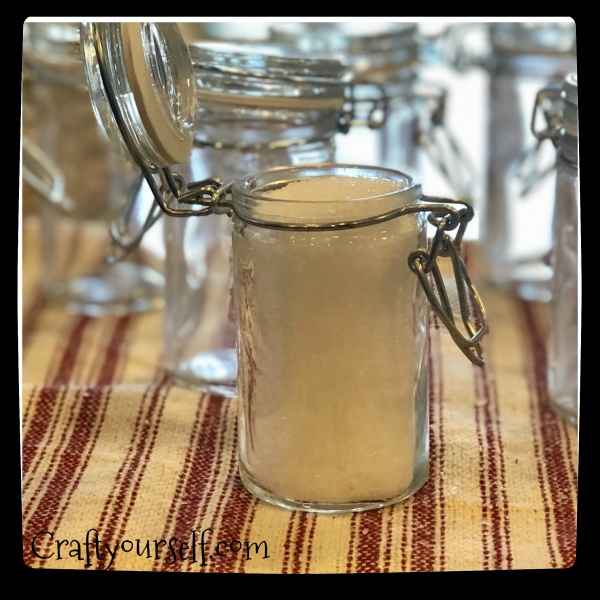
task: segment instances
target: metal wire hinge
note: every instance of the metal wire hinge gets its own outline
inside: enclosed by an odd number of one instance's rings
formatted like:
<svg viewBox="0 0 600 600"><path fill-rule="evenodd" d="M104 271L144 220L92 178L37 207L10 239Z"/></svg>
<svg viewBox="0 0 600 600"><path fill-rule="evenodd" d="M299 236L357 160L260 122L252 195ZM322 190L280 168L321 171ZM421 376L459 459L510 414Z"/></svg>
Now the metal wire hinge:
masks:
<svg viewBox="0 0 600 600"><path fill-rule="evenodd" d="M432 213L428 216L429 222L437 228L429 249L418 249L410 254L408 260L409 267L417 275L431 306L448 330L453 340L465 355L477 366L485 365L480 341L488 331L485 310L478 294L471 280L466 267L460 255L460 246L467 224L473 217L472 208L465 203L464 208L443 215ZM441 273L438 260L441 256L451 258L461 320L465 332L461 331L457 325L444 279ZM446 233L459 227L454 240ZM422 199L436 202L444 200L428 197Z"/></svg>
<svg viewBox="0 0 600 600"><path fill-rule="evenodd" d="M160 169L152 167L144 167L137 184L132 187L127 198L125 206L116 222L110 227L111 243L106 259L110 263L121 261L137 247L146 233L164 214L175 217L201 216L211 214L221 214L232 215L232 202L225 199L230 190L232 184L224 185L217 179L208 179L187 184L185 178L178 173L174 173L168 168ZM155 200L146 217L136 233L131 233L135 205L139 201L144 180L148 184ZM178 205L192 206L192 208L184 208Z"/></svg>

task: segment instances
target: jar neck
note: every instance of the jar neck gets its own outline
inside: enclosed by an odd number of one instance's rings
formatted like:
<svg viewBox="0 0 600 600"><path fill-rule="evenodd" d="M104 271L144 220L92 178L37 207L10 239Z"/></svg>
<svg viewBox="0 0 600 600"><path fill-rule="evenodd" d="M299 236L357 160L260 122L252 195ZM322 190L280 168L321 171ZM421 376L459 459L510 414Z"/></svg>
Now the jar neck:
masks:
<svg viewBox="0 0 600 600"><path fill-rule="evenodd" d="M267 109L241 104L232 105L205 102L200 104L196 114L194 142L196 146L211 146L225 149L252 150L298 146L313 142L330 140L339 130L340 110L335 109L323 110L297 110L273 107Z"/></svg>
<svg viewBox="0 0 600 600"><path fill-rule="evenodd" d="M576 169L578 168L578 137L566 134L559 139L557 148L559 160Z"/></svg>

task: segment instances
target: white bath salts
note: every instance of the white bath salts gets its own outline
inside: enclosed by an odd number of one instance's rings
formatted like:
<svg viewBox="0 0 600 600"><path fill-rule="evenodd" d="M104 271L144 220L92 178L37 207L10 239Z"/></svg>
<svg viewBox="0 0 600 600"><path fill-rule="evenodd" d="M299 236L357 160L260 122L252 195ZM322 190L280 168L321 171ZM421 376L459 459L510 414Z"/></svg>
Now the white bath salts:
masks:
<svg viewBox="0 0 600 600"><path fill-rule="evenodd" d="M239 321L239 428L242 477L269 495L288 501L320 505L345 505L364 502L383 502L409 494L423 483L423 474L417 474L420 429L426 428L426 306L416 278L407 265L407 255L418 247L420 229L415 215L406 215L373 225L336 231L287 231L236 224L234 235L237 316ZM333 209L337 218L350 218L363 210L352 204L370 202L359 198L398 191L397 182L353 177L314 177L260 194L291 202L283 208L286 217L300 217L311 211L311 216L326 217Z"/></svg>

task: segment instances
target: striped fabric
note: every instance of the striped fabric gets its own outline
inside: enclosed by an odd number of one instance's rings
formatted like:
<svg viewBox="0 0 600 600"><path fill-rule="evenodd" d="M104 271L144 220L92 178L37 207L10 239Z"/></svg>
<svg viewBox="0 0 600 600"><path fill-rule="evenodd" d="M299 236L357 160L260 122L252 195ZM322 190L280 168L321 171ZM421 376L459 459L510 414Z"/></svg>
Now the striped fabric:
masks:
<svg viewBox="0 0 600 600"><path fill-rule="evenodd" d="M160 313L98 319L72 316L45 306L38 294L37 230L34 218L28 218L23 227L22 408L22 515L24 564L36 569L221 572L293 574L471 571L525 569L564 569L575 562L578 467L578 432L549 411L544 377L546 321L545 306L529 304L479 284L491 331L484 341L486 367L474 367L455 346L445 329L432 316L430 351L430 476L426 485L409 501L384 509L335 517L289 511L264 504L245 491L237 475L235 402L174 387L162 372L162 317Z"/></svg>

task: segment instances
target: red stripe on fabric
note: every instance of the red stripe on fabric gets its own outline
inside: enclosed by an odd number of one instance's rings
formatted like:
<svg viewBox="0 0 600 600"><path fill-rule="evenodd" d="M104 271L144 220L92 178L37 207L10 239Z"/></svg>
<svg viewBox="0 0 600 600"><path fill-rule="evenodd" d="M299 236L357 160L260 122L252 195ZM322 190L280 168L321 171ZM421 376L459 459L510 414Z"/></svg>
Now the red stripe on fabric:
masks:
<svg viewBox="0 0 600 600"><path fill-rule="evenodd" d="M284 553L283 558L282 570L282 574L288 574L290 571L290 566L292 554L292 545L293 533L295 526L295 522L298 518L298 514L296 511L292 511L289 518L288 525L286 531L286 535L283 548Z"/></svg>
<svg viewBox="0 0 600 600"><path fill-rule="evenodd" d="M505 463L501 433L496 390L488 375L490 360L488 355L486 367L474 367L477 397L485 398L484 406L476 406L476 422L480 452L480 486L482 502L482 537L490 534L493 553L493 564L490 563L490 550L484 542L484 568L504 569L503 563L506 558L506 568L512 568L512 556L510 540L508 498L505 490L506 486Z"/></svg>
<svg viewBox="0 0 600 600"><path fill-rule="evenodd" d="M228 500L224 503L221 518L216 518L222 525L220 529L220 539L229 541L234 540L246 541L242 537L252 524L249 518L254 512L255 505L258 501L243 485L237 473L237 435L233 453L236 467L235 474L231 477L229 486L231 491ZM223 573L234 572L237 563L241 559L231 552L227 557L217 559L209 566L211 572L219 572Z"/></svg>
<svg viewBox="0 0 600 600"><path fill-rule="evenodd" d="M295 551L293 555L293 559L292 574L298 574L302 572L302 554L304 547L304 539L307 532L308 520L308 516L306 512L302 512L299 516L299 521L296 536L296 543Z"/></svg>
<svg viewBox="0 0 600 600"><path fill-rule="evenodd" d="M318 519L316 514L310 514L310 526L307 543L306 558L306 563L304 573L309 574L310 572L314 538L316 531Z"/></svg>
<svg viewBox="0 0 600 600"><path fill-rule="evenodd" d="M575 562L576 550L576 512L573 498L563 490L569 489L569 472L561 446L560 423L559 418L551 410L548 403L546 342L539 329L532 305L524 301L520 301L520 308L526 325L533 363L533 372L528 372L528 377L533 378L532 385L535 392L535 410L532 417L538 421L542 445L536 447L536 455L538 459L538 478L544 499L544 508L546 515L547 539L553 567L569 567ZM559 551L561 565L557 562L552 549L551 538L555 538ZM554 532L547 514L551 510L553 514ZM549 502L544 492L546 480L550 497ZM543 475L545 467L547 476Z"/></svg>
<svg viewBox="0 0 600 600"><path fill-rule="evenodd" d="M571 445L569 430L572 426L563 421L562 425L563 437L565 441L565 448L566 454L568 461L568 470L571 476L571 478L573 485L577 490L578 482L578 477L577 466L578 462L575 454Z"/></svg>
<svg viewBox="0 0 600 600"><path fill-rule="evenodd" d="M86 469L101 430L110 394L109 385L113 380L120 357L120 350L125 341L127 328L130 321L129 316L117 320L115 330L105 353L105 358L99 372L97 385L88 388L78 395L78 402L73 403L69 423L74 421L74 427L66 426L60 442L53 453L51 464L57 467L48 470L54 472L40 503L28 522L24 524L24 558L26 565L34 559L32 550L28 541L38 532L58 527L69 505L74 491ZM67 430L72 432L68 441L64 444ZM51 540L45 542L50 545Z"/></svg>
<svg viewBox="0 0 600 600"><path fill-rule="evenodd" d="M403 519L401 531L401 553L400 568L401 572L406 572L408 563L408 555L407 551L409 547L408 539L409 523L410 518L412 515L412 503L408 503L403 506Z"/></svg>
<svg viewBox="0 0 600 600"><path fill-rule="evenodd" d="M381 570L379 563L382 532L382 526L383 510L372 510L361 513L357 526L358 541L356 551L356 573L375 573Z"/></svg>
<svg viewBox="0 0 600 600"><path fill-rule="evenodd" d="M385 534L385 544L383 552L383 559L382 572L387 573L390 571L391 562L392 546L394 542L393 531L393 524L394 506L391 506L384 509L385 515L385 519L388 524Z"/></svg>
<svg viewBox="0 0 600 600"><path fill-rule="evenodd" d="M432 571L435 565L436 547L436 510L437 506L436 493L436 481L440 475L438 471L439 463L439 446L436 428L437 424L433 420L433 411L430 410L429 430L430 454L429 460L430 468L429 478L423 487L413 498L413 518L411 524L412 539L411 544L411 571ZM440 353L437 343L435 355L433 351L433 337L438 335L430 325L429 350L429 372L430 382L434 363L439 365ZM428 400L430 408L437 400L431 385L429 387Z"/></svg>
<svg viewBox="0 0 600 600"><path fill-rule="evenodd" d="M358 513L353 513L351 516L350 529L349 544L347 556L348 556L346 566L346 573L350 574L354 572L352 568L353 566L355 550L355 544L357 536L357 526L359 523L359 517Z"/></svg>
<svg viewBox="0 0 600 600"><path fill-rule="evenodd" d="M430 380L430 388L435 391L433 395L434 401L432 401L432 422L437 416L439 443L439 449L435 457L439 466L437 468L440 474L440 478L436 478L438 482L439 532L439 570L444 572L446 556L445 552L446 548L446 502L444 490L445 448L444 415L444 405L443 364L441 348L439 346L435 353L431 352L431 358L429 366ZM433 410L434 406L437 410L434 414Z"/></svg>
<svg viewBox="0 0 600 600"><path fill-rule="evenodd" d="M221 472L221 461L217 462L216 472L212 466L222 447L218 441L221 436L224 420L224 409L221 402L216 401L209 397L198 394L198 406L190 433L185 456L165 525L162 539L169 540L173 537L182 542L188 541L195 530L200 534L205 529L213 529L212 525L198 520L204 513L215 492L215 481ZM155 562L153 571L180 571L185 565L180 561L174 561L169 564L163 560ZM200 562L189 564L190 569L200 570Z"/></svg>
<svg viewBox="0 0 600 600"><path fill-rule="evenodd" d="M85 330L91 321L88 317L83 317L76 320L65 345L55 374L51 382L40 389L39 398L33 418L24 435L22 444L23 450L23 470L25 475L31 471L32 462L50 423L53 408L59 395L64 395L65 391L63 388L69 381L73 366L76 362Z"/></svg>
<svg viewBox="0 0 600 600"><path fill-rule="evenodd" d="M97 529L103 541L110 544L115 541L119 542L125 532L129 517L135 504L137 494L154 448L170 385L170 380L163 375L161 381L151 390L147 390L141 403L128 447L128 452L117 474L116 480L104 506ZM118 555L112 562L110 569L115 571L118 559ZM146 407L145 398L150 394L150 401Z"/></svg>
<svg viewBox="0 0 600 600"><path fill-rule="evenodd" d="M487 571L490 567L490 550L488 546L488 532L489 521L486 477L487 469L483 438L480 422L481 422L480 411L476 409L475 414L476 435L479 451L479 484L481 500L481 522L482 528L481 533L482 555L482 569Z"/></svg>

